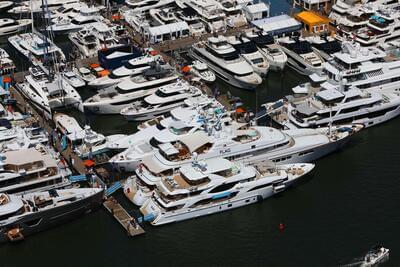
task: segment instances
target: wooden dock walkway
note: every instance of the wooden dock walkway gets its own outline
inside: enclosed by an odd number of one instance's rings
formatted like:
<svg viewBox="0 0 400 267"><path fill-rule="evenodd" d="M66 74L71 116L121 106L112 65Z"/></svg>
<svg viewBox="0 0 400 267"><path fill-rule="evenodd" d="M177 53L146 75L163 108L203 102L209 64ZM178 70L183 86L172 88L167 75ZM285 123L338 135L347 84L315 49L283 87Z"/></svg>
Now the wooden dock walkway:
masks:
<svg viewBox="0 0 400 267"><path fill-rule="evenodd" d="M103 205L113 216L121 225L126 231L129 237L130 236L134 236L142 234L146 233L145 232L144 230L134 218L128 214L126 210L117 202L117 200L112 197L109 197L103 204Z"/></svg>

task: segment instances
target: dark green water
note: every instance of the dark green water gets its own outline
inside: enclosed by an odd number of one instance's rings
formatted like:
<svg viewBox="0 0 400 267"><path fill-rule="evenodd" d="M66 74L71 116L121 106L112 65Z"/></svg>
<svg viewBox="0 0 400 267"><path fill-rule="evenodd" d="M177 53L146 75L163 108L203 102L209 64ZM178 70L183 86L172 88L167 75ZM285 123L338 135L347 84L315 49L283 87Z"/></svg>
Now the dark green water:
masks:
<svg viewBox="0 0 400 267"><path fill-rule="evenodd" d="M254 205L219 214L157 228L146 225L146 234L135 238L128 238L117 222L105 211L101 209L78 220L30 237L22 243L0 246L0 266L167 266L335 266L355 262L372 245L380 243L391 249L390 260L383 266L400 266L400 228L400 189L399 174L400 150L398 133L400 129L399 118L379 126L366 130L355 136L343 150L319 160L314 171L299 184L279 196ZM219 83L220 91L229 90L240 98L255 111L257 104L276 99L290 92L290 88L306 79L289 70L281 74L271 73L268 79L256 93L245 92ZM117 116L98 116L89 115L81 119L91 124L93 128L106 134L134 132L136 126ZM285 1L275 0L273 14L288 7ZM117 196L133 211L133 206L128 204L122 195ZM285 223L286 229L282 232L278 230L279 223Z"/></svg>

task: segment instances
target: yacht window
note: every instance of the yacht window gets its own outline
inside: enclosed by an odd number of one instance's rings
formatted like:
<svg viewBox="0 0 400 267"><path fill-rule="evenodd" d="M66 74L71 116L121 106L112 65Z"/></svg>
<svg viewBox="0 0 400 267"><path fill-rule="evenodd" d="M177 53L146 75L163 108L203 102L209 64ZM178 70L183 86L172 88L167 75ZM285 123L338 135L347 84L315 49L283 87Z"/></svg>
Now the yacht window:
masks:
<svg viewBox="0 0 400 267"><path fill-rule="evenodd" d="M175 92L165 93L160 90L157 90L155 94L160 97L167 97L181 94L181 92L177 91L179 92Z"/></svg>

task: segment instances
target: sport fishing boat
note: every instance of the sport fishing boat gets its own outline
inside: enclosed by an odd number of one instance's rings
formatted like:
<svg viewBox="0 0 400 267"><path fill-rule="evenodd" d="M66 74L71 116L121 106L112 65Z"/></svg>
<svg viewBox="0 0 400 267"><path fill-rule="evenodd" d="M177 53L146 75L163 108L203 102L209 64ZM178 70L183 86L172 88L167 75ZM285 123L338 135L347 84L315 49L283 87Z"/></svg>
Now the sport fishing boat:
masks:
<svg viewBox="0 0 400 267"><path fill-rule="evenodd" d="M7 151L2 153L0 164L0 170L1 174L0 181L0 192L2 193L25 194L23 193L43 190L47 190L64 187L70 185L70 182L68 178L71 172L67 166L63 164L57 156L49 149L41 145L39 145L33 148L29 148L13 151Z"/></svg>
<svg viewBox="0 0 400 267"><path fill-rule="evenodd" d="M16 20L8 18L4 18L0 19L0 36L8 35L17 33L26 29L31 25L32 21L31 19L22 19Z"/></svg>
<svg viewBox="0 0 400 267"><path fill-rule="evenodd" d="M175 108L183 105L185 100L189 98L198 96L202 94L201 90L194 86L190 86L187 82L183 81L178 81L177 83L171 84L164 86L160 87L156 92L146 97L141 101L135 102L130 106L121 110L120 114L124 116L127 120L134 121L143 121L151 119L156 117L157 115L164 114Z"/></svg>
<svg viewBox="0 0 400 267"><path fill-rule="evenodd" d="M215 73L211 70L209 69L207 64L198 60L196 60L192 62L193 63L189 66L190 68L190 72L201 79L203 81L207 83L211 83L215 82L216 78Z"/></svg>
<svg viewBox="0 0 400 267"><path fill-rule="evenodd" d="M178 78L173 68L169 65L161 65L157 64L149 69L146 69L139 75L131 77L127 80L125 80L110 88L107 88L85 101L83 105L88 110L95 113L104 114L119 114L122 109L127 107L134 102L142 99L149 95L153 94L159 87L176 82Z"/></svg>
<svg viewBox="0 0 400 267"><path fill-rule="evenodd" d="M211 129L211 136L202 127L188 135L183 135L179 138L171 139L165 136L168 132L157 134L148 141L155 148L150 154L148 149L141 155L139 149L128 158L119 158L119 162L113 161L114 166L120 165L124 171L135 171L136 175L126 181L125 188L134 194L131 201L140 206L151 194L152 189L159 181L158 177L163 173L178 168L183 165L198 161L221 157L231 160L241 161L247 163L252 163L267 159L280 164L284 164L300 162L311 162L337 150L345 144L353 134L358 132L364 127L360 125L349 125L312 129L279 130L271 127L253 126L243 123L231 122L230 126L222 123L222 129L218 130L212 125L208 125L206 129Z"/></svg>
<svg viewBox="0 0 400 267"><path fill-rule="evenodd" d="M262 81L261 77L256 73L254 71L250 64L241 57L238 51L229 44L227 39L223 36L219 36L217 37L211 37L205 42L200 42L193 45L189 53L191 57L204 62L222 79L226 82L237 87L250 90L254 90Z"/></svg>
<svg viewBox="0 0 400 267"><path fill-rule="evenodd" d="M275 71L279 71L283 70L286 64L288 59L286 54L285 54L280 46L276 44L274 38L270 35L261 31L255 31L254 30L246 32L246 37L248 38L256 44L260 51L267 59L269 63L270 69Z"/></svg>
<svg viewBox="0 0 400 267"><path fill-rule="evenodd" d="M267 161L248 165L220 158L216 158L198 162L194 162L190 165L183 166L169 174L162 175L152 197L141 206L140 210L144 217L153 225L157 226L199 217L241 207L261 201L283 191L314 168L314 164L307 164L303 163L283 165L276 165Z"/></svg>
<svg viewBox="0 0 400 267"><path fill-rule="evenodd" d="M4 193L0 194L0 213L1 217L0 224L0 242L15 241L21 240L27 236L39 232L56 225L62 224L72 219L77 218L95 209L102 203L103 193L103 188L80 188L76 189L55 189L43 192L38 192L26 194L21 196Z"/></svg>
<svg viewBox="0 0 400 267"><path fill-rule="evenodd" d="M89 158L89 157L108 152L110 150L109 145L113 142L127 136L123 134L118 134L112 135L105 137L105 136L94 131L87 124L84 128L84 135L82 139L82 144L78 146L74 149L78 156L82 158Z"/></svg>

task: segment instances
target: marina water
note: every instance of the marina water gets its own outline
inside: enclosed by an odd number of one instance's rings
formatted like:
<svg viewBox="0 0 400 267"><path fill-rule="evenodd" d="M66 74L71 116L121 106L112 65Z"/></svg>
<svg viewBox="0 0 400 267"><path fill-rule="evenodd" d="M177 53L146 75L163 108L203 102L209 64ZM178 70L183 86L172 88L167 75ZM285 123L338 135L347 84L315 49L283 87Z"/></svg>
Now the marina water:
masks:
<svg viewBox="0 0 400 267"><path fill-rule="evenodd" d="M337 266L355 263L373 244L380 243L391 250L390 260L382 266L400 266L400 212L400 177L399 173L400 153L399 133L400 121L396 119L379 126L370 128L356 135L344 149L320 160L312 173L299 184L278 196L257 204L215 215L160 227L145 226L147 234L129 239L108 213L102 209L70 223L33 236L21 243L3 245L0 249L1 267L23 266L184 266ZM221 83L216 86L223 92L230 91L232 95L241 97L243 101L255 111L260 104L277 99L290 92L290 88L307 79L289 70L281 74L270 72L268 78L255 93L238 90ZM90 116L78 118L91 124L92 128L106 135L118 133L133 133L136 125L118 116ZM272 0L272 14L286 12L290 6L285 0ZM117 196L131 212L134 208L121 194ZM278 230L281 223L285 225L285 230Z"/></svg>

